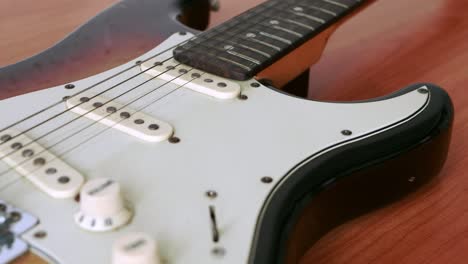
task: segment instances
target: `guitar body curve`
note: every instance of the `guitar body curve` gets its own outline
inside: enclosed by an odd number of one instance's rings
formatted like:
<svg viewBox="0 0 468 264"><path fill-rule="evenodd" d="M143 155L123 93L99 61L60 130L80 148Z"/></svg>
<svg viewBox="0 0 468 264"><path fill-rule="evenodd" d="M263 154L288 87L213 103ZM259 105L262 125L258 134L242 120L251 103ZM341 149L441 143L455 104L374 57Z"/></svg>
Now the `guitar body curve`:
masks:
<svg viewBox="0 0 468 264"><path fill-rule="evenodd" d="M258 224L259 228L251 259L252 263L297 263L309 248L322 236L331 229L344 222L401 198L429 181L439 173L446 159L450 142L453 119L453 106L447 93L437 86L426 84L417 84L380 99L384 100L416 90L423 86L429 87L432 99L427 108L410 122L398 127L393 128L374 137L369 137L357 142L330 151L318 157L312 157L291 170L290 175L273 192L263 210L263 216ZM271 252L278 252L273 256Z"/></svg>
<svg viewBox="0 0 468 264"><path fill-rule="evenodd" d="M180 31L197 32L178 21L177 17L184 13L184 8L191 11L191 6L184 5L181 1L175 0L154 1L150 0L124 0L104 11L86 23L55 45L44 51L21 62L1 68L0 75L1 98L17 95L53 86L70 81L72 79L77 80L87 77L93 73L114 67L124 61L128 61L142 54L155 47L174 33ZM187 1L192 5L198 1ZM28 78L24 78L24 73L28 73Z"/></svg>
<svg viewBox="0 0 468 264"><path fill-rule="evenodd" d="M155 93L135 105L154 100L143 112L167 121L175 128L175 135L182 140L176 146L166 141L150 144L122 133L112 126L108 129L85 118L76 119L76 113L67 112L60 118L27 132L28 136L41 139L39 144L54 145L50 150L86 176L87 180L106 176L122 183L126 196L135 213L129 225L104 235L96 234L91 235L77 226L71 217L80 209L73 199L53 199L30 182L9 171L2 179L1 198L40 218L39 223L21 237L38 251L59 263L109 262L112 242L128 232L144 231L158 238L161 258L176 263L186 263L196 258L202 263L217 263L220 257L212 251L222 246L224 254L221 258L224 263L269 263L273 259L284 259L282 250L266 250L258 246L272 245L276 248L284 243L277 239L283 236L278 226L286 221L295 222L287 208L295 207L306 193L325 186L363 166L370 166L422 145L424 141L438 149L436 159L426 177L433 176L445 159L448 138L443 136L439 143L436 136L449 134L452 117L451 103L446 94L431 84L419 84L387 99L367 102L343 103L316 102L290 96L260 85L254 79L238 83L248 100L237 99L225 101L212 98L158 79L148 82L148 77L140 74L136 60L144 61L169 49L189 38L189 34L175 34L152 51L119 67L93 77L75 82L74 92L92 98L85 89L95 83L102 83L94 90L106 88L104 80L127 68L133 68L121 74L127 85L115 90L104 90L103 96L114 96L126 90L126 86L135 87L118 98L119 102L132 102L132 98L156 89ZM4 127L66 96L75 96L64 85L0 101L0 111L10 111L15 114L1 120ZM208 214L211 207L215 208L219 237L211 239L212 233ZM31 120L36 122L48 115L63 112L63 104L58 104ZM61 243L60 234L66 234L76 245L72 246ZM213 201L204 195L210 190L215 190L220 196ZM43 239L37 239L35 233L45 229L49 235ZM28 128L27 123L16 126L20 132ZM75 250L76 246L87 252L86 256ZM338 159L343 166L332 166ZM5 147L15 143L14 137ZM359 157L350 153L362 153ZM286 191L287 195L277 195Z"/></svg>
<svg viewBox="0 0 468 264"><path fill-rule="evenodd" d="M399 96L408 94L424 87L428 89L430 100L408 123L401 122L388 130L324 152L322 156L312 152L289 164L292 169L276 179L262 206L257 205L261 216L255 226L255 235L251 247L239 254L239 258L234 260L227 256L224 262L235 263L244 262L246 255L251 263L271 263L284 260L294 264L309 246L329 229L350 218L394 200L411 191L435 175L443 164L450 139L450 130L453 117L451 103L445 93L435 86L428 84L419 84L402 91ZM112 8L112 15L101 15L95 22L101 25L97 27L90 22L56 46L54 52L50 50L23 62L3 69L0 78L3 88L14 90L21 87L47 86L51 84L50 78L40 75L51 70L67 75L62 62L57 63L55 53L61 48L65 57L73 54L74 61L66 61L67 66L75 64L74 70L78 71L84 60L100 60L112 55L125 53L125 47L118 47L114 50L105 50L110 54L93 54L86 50L79 51L71 43L77 44L88 43L95 47L105 47L108 43L102 42L103 36L112 31L111 23L103 23L118 17L118 6ZM159 43L175 31L192 31L176 21L175 16L182 10L174 5L163 5L152 0L165 15L160 15L162 23L148 26L160 29L159 33L145 39L140 36L132 36L148 46L139 46L142 52ZM322 209L337 199L336 207L344 206L342 202L349 202L356 198L360 207L331 212L327 215ZM31 231L28 238L34 246L54 260L72 260L55 254L53 248L34 241ZM39 79L43 78L44 82L28 83L21 83L15 74L24 70L36 71ZM126 43L118 39L135 30L119 23L117 33L112 35L110 42ZM299 216L309 202L318 208L310 210L316 214ZM310 233L300 232L296 228L318 222L318 224L306 227L312 229ZM58 99L58 94L66 96L62 86L54 88L54 98ZM176 254L170 250L164 253L166 259L177 259ZM434 161L423 171L415 170L428 160ZM299 232L301 236L288 245L288 236L294 237ZM354 193L370 192L364 197L354 197ZM108 253L94 255L101 259L108 259ZM250 96L247 84L241 84L246 94ZM91 28L96 28L96 34L88 35ZM84 165L82 169L91 171L91 166ZM47 223L42 227L49 230L52 225ZM143 226L140 221L140 226L131 225L130 230ZM182 97L190 97L193 95L184 92ZM234 118L235 122L242 123L242 118ZM353 155L358 151L369 155ZM140 44L131 44L133 51ZM68 230L77 231L67 223ZM247 164L249 159L244 156L243 162ZM137 188L131 185L133 195ZM351 181L354 185L340 183ZM156 7L151 4L145 10ZM356 189L365 183L370 185ZM100 176L90 172L91 177ZM12 94L25 92L16 90ZM274 150L282 149L278 144ZM289 124L283 120L278 123ZM168 243L163 247L172 247ZM231 249L226 246L229 255ZM109 245L109 240L102 244ZM166 13L175 14L168 17ZM398 97L394 95L385 99ZM314 130L308 128L312 135ZM365 201L371 201L368 206ZM70 212L70 207L64 211ZM389 188L394 182L398 183ZM161 34L161 38L155 36Z"/></svg>

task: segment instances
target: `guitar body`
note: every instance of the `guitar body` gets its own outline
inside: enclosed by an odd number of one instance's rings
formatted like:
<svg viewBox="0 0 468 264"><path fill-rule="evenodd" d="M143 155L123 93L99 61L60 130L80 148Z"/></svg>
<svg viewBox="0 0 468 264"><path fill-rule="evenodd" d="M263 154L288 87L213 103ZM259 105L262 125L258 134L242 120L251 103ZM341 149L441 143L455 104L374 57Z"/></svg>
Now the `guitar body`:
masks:
<svg viewBox="0 0 468 264"><path fill-rule="evenodd" d="M428 181L439 172L445 160L450 140L453 109L448 95L435 85L424 83L414 85L388 96L364 102L348 103L323 103L305 100L284 94L253 80L238 83L244 96L227 103L171 85L151 95L159 102L145 109L145 113L165 120L175 128L175 135L180 141L147 144L111 128L107 130L101 125L90 127L85 134L73 138L64 146L58 145L53 151L59 153L76 144L77 148L62 158L88 178L109 177L121 183L126 198L135 213L129 225L116 231L103 234L85 232L73 222L73 215L80 209L75 199L55 200L24 179L9 178L13 183L1 191L1 198L39 218L41 222L22 236L32 247L47 259L61 263L102 263L110 260L112 242L126 233L135 231L148 233L157 238L161 259L176 263L198 262L203 263L296 263L311 245L332 228L350 219L401 198ZM52 48L32 58L2 69L0 79L4 98L61 83L56 87L0 101L1 112L11 111L15 113L1 120L0 127L5 127L68 96L72 96L128 68L133 68L121 76L125 80L139 73L138 64L190 38L195 31L180 23L176 16L185 14L185 23L201 29L208 19L194 19L184 7L175 2L145 1L124 1L106 11ZM79 79L107 63L111 65L116 61L136 53L143 55L107 72L78 81L70 82L70 72ZM54 140L42 139L41 144L52 144L56 138L66 138L69 133L86 129L91 120L81 119L66 129L57 133ZM216 210L219 240L214 239L209 215L211 206ZM60 242L62 233L80 242L81 252ZM27 134L35 138L61 124L53 122ZM149 77L141 75L126 84L132 87L147 81ZM125 103L144 93L140 91L115 100ZM47 113L54 115L64 110L62 103ZM195 9L206 11L208 6L201 0ZM295 80L278 78L275 83L285 84ZM46 230L47 238L38 239L36 233ZM325 43L332 30L322 35L324 39L314 45ZM211 198L205 194L214 189L219 196ZM20 131L28 130L29 123L17 126ZM161 14L154 16L141 14L155 10ZM72 120L77 114L67 113L64 118ZM113 91L105 96L119 96L119 91ZM20 78L25 71L31 74L30 78ZM296 78L301 71L299 67L291 76ZM151 80L153 84L164 85L161 80ZM66 83L73 83L73 89L65 88ZM125 23L126 17L133 19L132 24ZM315 61L322 53L318 55L305 61ZM61 211L51 219L52 211ZM97 132L96 138L86 139ZM89 139L91 143L79 145Z"/></svg>

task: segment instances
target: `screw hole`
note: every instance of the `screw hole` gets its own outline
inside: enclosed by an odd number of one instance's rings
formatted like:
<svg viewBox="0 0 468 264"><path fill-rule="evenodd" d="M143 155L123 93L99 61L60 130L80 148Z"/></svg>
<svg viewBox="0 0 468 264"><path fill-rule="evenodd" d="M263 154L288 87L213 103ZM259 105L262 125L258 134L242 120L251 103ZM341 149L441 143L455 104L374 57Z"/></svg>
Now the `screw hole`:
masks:
<svg viewBox="0 0 468 264"><path fill-rule="evenodd" d="M345 130L341 131L342 134L346 136L348 136L352 135L352 131L348 130Z"/></svg>
<svg viewBox="0 0 468 264"><path fill-rule="evenodd" d="M218 195L218 193L216 191L210 190L206 192L206 196L213 199L214 197L215 199Z"/></svg>
<svg viewBox="0 0 468 264"><path fill-rule="evenodd" d="M180 138L176 137L171 137L167 140L171 143L176 144L180 142L181 141Z"/></svg>
<svg viewBox="0 0 468 264"><path fill-rule="evenodd" d="M34 237L40 239L42 239L46 237L47 235L48 234L44 231L36 231L38 232L34 233Z"/></svg>
<svg viewBox="0 0 468 264"><path fill-rule="evenodd" d="M248 98L248 96L243 94L241 94L240 96L239 94L239 99L242 100L247 100Z"/></svg>
<svg viewBox="0 0 468 264"><path fill-rule="evenodd" d="M273 178L271 177L265 176L267 177L262 177L261 180L262 182L268 184L273 182Z"/></svg>

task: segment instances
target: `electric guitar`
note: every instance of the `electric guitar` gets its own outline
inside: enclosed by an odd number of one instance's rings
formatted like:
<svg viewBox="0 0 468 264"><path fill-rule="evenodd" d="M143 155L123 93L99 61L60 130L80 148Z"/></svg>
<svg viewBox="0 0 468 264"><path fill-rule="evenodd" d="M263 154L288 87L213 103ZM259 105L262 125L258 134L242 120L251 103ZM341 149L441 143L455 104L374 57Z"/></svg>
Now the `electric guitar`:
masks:
<svg viewBox="0 0 468 264"><path fill-rule="evenodd" d="M308 247L330 229L346 220L393 201L414 190L436 175L444 163L449 145L454 110L449 97L441 88L429 83L414 84L385 97L366 101L343 103L309 101L277 90L273 86L285 87L318 59L328 37L336 27L370 2L354 0L316 0L288 1L270 0L211 30L198 34L184 25L201 23L200 18L187 11L186 4L173 1L123 1L100 15L54 47L37 56L0 70L0 88L12 91L42 77L42 83L65 67L78 70L84 59L98 59L112 51L82 56L75 43L94 43L105 40L106 33L138 31L118 22L122 16L152 12L154 21L151 26L160 27L161 43L145 54L118 67L91 77L0 101L0 193L2 222L0 226L0 261L9 262L31 250L49 262L68 263L295 263ZM80 246L71 247L64 238Z"/></svg>

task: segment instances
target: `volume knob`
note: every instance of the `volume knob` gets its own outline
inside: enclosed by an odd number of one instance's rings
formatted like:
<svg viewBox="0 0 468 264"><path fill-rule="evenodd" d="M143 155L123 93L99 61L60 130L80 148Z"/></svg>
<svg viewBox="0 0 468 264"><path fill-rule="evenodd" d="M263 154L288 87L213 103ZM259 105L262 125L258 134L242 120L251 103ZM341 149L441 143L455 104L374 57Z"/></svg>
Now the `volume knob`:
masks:
<svg viewBox="0 0 468 264"><path fill-rule="evenodd" d="M121 191L120 184L112 179L104 178L97 178L89 181L83 186L80 195L80 211L75 216L75 220L78 225L86 230L98 232L107 231L114 229L126 224L130 220L132 213L125 204Z"/></svg>
<svg viewBox="0 0 468 264"><path fill-rule="evenodd" d="M132 233L124 236L119 239L114 243L112 251L112 264L158 264L160 263L155 240L151 237L146 234L142 233Z"/></svg>

